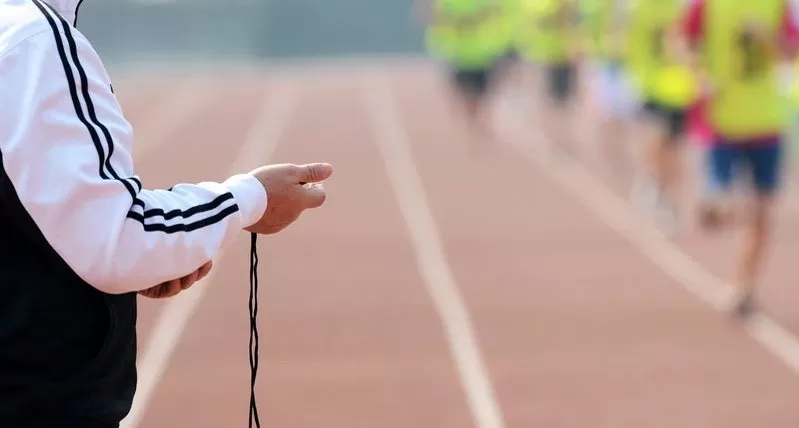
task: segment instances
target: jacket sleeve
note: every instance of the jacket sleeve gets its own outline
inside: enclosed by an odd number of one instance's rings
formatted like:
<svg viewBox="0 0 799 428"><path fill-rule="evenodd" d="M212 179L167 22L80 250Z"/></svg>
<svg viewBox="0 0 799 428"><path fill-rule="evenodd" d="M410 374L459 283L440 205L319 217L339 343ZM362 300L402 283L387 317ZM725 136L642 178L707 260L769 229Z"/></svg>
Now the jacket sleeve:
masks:
<svg viewBox="0 0 799 428"><path fill-rule="evenodd" d="M251 175L236 175L221 183L179 184L170 189L144 190L133 170L131 125L124 118L103 65L88 41L73 28L56 25L23 41L0 57L0 159L2 163L0 178L9 180L19 201L47 241L75 273L95 288L110 294L134 292L186 275L213 258L244 228L256 222L267 208L266 190Z"/></svg>

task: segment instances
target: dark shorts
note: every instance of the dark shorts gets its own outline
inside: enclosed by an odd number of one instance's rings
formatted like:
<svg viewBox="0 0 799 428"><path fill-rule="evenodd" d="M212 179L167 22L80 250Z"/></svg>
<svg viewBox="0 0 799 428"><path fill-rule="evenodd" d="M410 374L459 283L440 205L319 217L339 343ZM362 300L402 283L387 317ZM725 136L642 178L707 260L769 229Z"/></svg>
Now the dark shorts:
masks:
<svg viewBox="0 0 799 428"><path fill-rule="evenodd" d="M685 109L668 106L652 101L646 101L642 107L642 111L644 118L652 120L659 124L666 133L670 142L680 142L686 133L687 123L687 112Z"/></svg>
<svg viewBox="0 0 799 428"><path fill-rule="evenodd" d="M548 94L551 100L556 103L562 104L570 100L575 93L577 72L576 67L571 63L561 64L549 65L547 69L547 78Z"/></svg>
<svg viewBox="0 0 799 428"><path fill-rule="evenodd" d="M452 74L453 83L458 91L471 98L481 98L485 96L489 90L495 73L495 67L492 66L481 69L463 69L453 68L451 72Z"/></svg>
<svg viewBox="0 0 799 428"><path fill-rule="evenodd" d="M778 138L771 142L757 144L735 143L720 141L709 147L706 156L708 176L710 191L714 193L727 192L742 174L748 169L748 178L754 187L757 194L767 196L772 194L779 188L784 146Z"/></svg>

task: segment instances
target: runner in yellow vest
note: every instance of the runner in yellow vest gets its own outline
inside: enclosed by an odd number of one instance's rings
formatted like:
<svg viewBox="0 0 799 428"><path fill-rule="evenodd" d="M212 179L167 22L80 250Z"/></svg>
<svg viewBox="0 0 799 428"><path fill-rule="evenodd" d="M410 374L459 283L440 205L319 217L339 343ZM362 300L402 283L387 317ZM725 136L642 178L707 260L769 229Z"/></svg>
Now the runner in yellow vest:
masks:
<svg viewBox="0 0 799 428"><path fill-rule="evenodd" d="M698 88L689 64L689 53L680 49L679 24L686 5L684 0L633 0L632 24L630 32L629 57L628 63L642 104L642 125L640 135L642 153L638 176L634 185L635 197L643 196L645 205L668 232L674 232L678 224L677 214L681 188L679 179L681 148L686 139L687 111L698 98Z"/></svg>
<svg viewBox="0 0 799 428"><path fill-rule="evenodd" d="M490 127L484 114L484 102L495 80L498 66L505 57L512 39L511 30L502 0L437 0L423 4L427 26L426 39L428 51L434 56L446 62L451 71L451 76L454 88L453 92L456 109L462 113L467 121L479 131L478 137L484 137L490 133Z"/></svg>
<svg viewBox="0 0 799 428"><path fill-rule="evenodd" d="M569 120L573 116L574 98L577 87L577 57L579 46L579 6L576 0L523 0L522 11L523 17L519 25L519 53L521 57L544 68L548 101L544 106L539 119L552 144L560 150L566 150L575 143L570 131L571 126Z"/></svg>
<svg viewBox="0 0 799 428"><path fill-rule="evenodd" d="M520 24L523 17L522 12L522 0L499 0L503 24L498 37L504 38L504 53L497 62L495 69L495 78L498 82L496 89L500 92L505 87L509 87L514 84L516 90L521 86L522 80L522 74L521 59L518 51L519 31Z"/></svg>
<svg viewBox="0 0 799 428"><path fill-rule="evenodd" d="M701 207L701 217L705 226L719 226L734 218L729 196L733 183L739 179L751 181L755 191L750 202L751 211L745 217L745 237L738 262L737 281L740 292L732 308L735 315L744 316L754 311L753 294L763 260L771 227L773 200L780 183L784 136L789 120L787 100L781 96L777 72L781 54L795 55L795 49L783 49L796 46L798 32L791 5L787 0L696 0L686 17L685 31L696 50L698 63L704 64L709 92L705 114L714 135L713 143L707 153L708 186ZM701 57L697 48L702 45Z"/></svg>

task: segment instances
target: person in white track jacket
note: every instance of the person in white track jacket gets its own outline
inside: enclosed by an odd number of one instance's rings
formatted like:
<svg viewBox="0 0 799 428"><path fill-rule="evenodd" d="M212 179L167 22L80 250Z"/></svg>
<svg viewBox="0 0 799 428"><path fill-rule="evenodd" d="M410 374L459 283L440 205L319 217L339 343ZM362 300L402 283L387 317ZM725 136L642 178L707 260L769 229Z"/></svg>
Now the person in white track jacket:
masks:
<svg viewBox="0 0 799 428"><path fill-rule="evenodd" d="M117 427L130 409L136 386L136 296L167 297L177 294L207 273L213 258L243 230L261 234L276 233L291 224L304 210L322 205L326 195L320 183L333 173L330 164L271 165L231 177L222 183L178 184L169 189L143 190L131 158L133 147L132 129L114 95L109 76L89 41L74 27L80 0L0 0L0 427L70 428Z"/></svg>

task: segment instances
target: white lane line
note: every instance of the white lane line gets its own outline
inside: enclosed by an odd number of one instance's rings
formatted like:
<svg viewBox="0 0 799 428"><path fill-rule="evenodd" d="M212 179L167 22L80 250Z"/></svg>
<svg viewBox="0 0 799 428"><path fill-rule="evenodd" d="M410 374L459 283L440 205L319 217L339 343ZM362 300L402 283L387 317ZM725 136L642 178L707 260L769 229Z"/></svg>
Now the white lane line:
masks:
<svg viewBox="0 0 799 428"><path fill-rule="evenodd" d="M612 191L599 179L577 162L550 162L548 157L537 145L525 144L522 136L534 135L531 130L524 128L520 120L502 114L500 125L506 135L505 142L520 155L533 163L551 179L567 190L612 229L627 240L652 262L691 293L719 311L726 310L734 293L733 287L711 272L671 241L644 218L634 213L627 202ZM758 314L745 321L745 331L757 342L791 369L795 374L799 374L799 339L765 314Z"/></svg>
<svg viewBox="0 0 799 428"><path fill-rule="evenodd" d="M162 377L192 315L199 305L207 289L214 280L217 267L203 280L185 292L167 302L160 313L137 364L139 377L137 392L130 412L119 428L136 428L144 415L148 404ZM296 105L296 96L295 87L283 85L273 90L269 90L262 107L249 131L243 147L233 165L231 174L245 172L266 162L271 158L289 124Z"/></svg>
<svg viewBox="0 0 799 428"><path fill-rule="evenodd" d="M377 76L371 76L366 90L367 104L376 136L376 141L401 213L404 218L421 274L443 324L449 346L476 428L503 428L505 424L466 309L445 256L435 222L427 202L424 188L411 153L409 137L400 123L393 95L386 81Z"/></svg>

